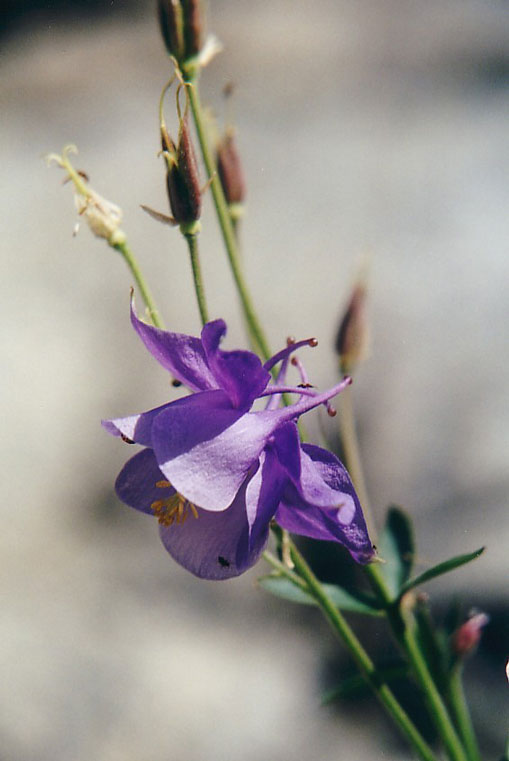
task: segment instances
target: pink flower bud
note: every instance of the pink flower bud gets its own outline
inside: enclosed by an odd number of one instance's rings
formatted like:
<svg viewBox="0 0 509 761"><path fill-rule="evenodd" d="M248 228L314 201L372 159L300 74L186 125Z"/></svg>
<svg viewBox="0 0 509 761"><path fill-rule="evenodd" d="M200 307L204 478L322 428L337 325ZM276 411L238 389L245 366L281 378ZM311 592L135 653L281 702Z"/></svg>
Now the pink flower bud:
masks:
<svg viewBox="0 0 509 761"><path fill-rule="evenodd" d="M455 654L460 657L464 657L472 653L476 648L479 643L481 636L483 627L489 622L489 616L484 613L478 613L473 615L465 622L453 633L451 641L452 648Z"/></svg>

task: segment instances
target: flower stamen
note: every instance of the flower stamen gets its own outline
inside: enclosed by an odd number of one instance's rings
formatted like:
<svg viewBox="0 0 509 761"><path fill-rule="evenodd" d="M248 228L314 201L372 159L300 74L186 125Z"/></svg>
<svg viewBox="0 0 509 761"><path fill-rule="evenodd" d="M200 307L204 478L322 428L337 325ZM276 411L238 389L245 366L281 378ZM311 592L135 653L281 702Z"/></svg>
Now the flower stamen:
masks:
<svg viewBox="0 0 509 761"><path fill-rule="evenodd" d="M186 521L190 512L196 520L199 517L197 507L177 492L165 499L155 501L151 504L151 508L160 525L165 526L170 526L175 523L181 525ZM159 481L155 484L157 488L167 488L171 485L166 481Z"/></svg>

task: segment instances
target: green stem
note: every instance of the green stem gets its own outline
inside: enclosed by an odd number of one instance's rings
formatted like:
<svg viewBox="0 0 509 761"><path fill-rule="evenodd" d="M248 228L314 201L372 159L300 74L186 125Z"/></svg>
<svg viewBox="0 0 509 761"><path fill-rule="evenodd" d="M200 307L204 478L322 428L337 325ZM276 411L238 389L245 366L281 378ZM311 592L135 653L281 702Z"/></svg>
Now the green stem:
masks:
<svg viewBox="0 0 509 761"><path fill-rule="evenodd" d="M451 761L468 761L467 756L448 713L447 709L437 688L420 649L415 634L415 622L411 613L402 614L400 608L396 607L379 569L373 562L363 568L380 600L387 605L387 618L398 641L404 650L411 665L415 676L423 692L428 708L443 742Z"/></svg>
<svg viewBox="0 0 509 761"><path fill-rule="evenodd" d="M292 583L303 591L308 593L308 586L306 582L289 568L286 564L281 561L269 551L267 550L263 552L263 557L279 574L284 576L289 579Z"/></svg>
<svg viewBox="0 0 509 761"><path fill-rule="evenodd" d="M202 275L199 257L198 241L197 240L198 237L196 233L183 233L186 239L188 244L192 269L195 291L201 319L203 325L209 321L208 312L206 302Z"/></svg>
<svg viewBox="0 0 509 761"><path fill-rule="evenodd" d="M352 387L347 387L341 395L339 403L339 422L341 441L344 453L346 467L350 474L358 495L371 539L376 543L376 531L369 500L362 465L355 421Z"/></svg>
<svg viewBox="0 0 509 761"><path fill-rule="evenodd" d="M305 581L309 593L313 595L330 625L349 650L353 658L365 679L384 707L414 748L419 758L425 761L436 761L436 757L432 750L423 738L386 683L381 677L371 659L341 613L329 598L322 586L299 551L292 542L291 547L292 558L299 575ZM277 569L293 581L295 574L283 565L278 563ZM276 567L271 556L268 561Z"/></svg>
<svg viewBox="0 0 509 761"><path fill-rule="evenodd" d="M463 665L460 663L453 668L450 678L449 687L449 700L458 730L468 755L469 761L481 761L481 756L472 724L470 714L463 689L462 678Z"/></svg>
<svg viewBox="0 0 509 761"><path fill-rule="evenodd" d="M201 103L199 96L197 79L196 74L185 74L186 81L191 85L187 88L189 99L205 165L211 184L211 190L232 273L240 296L242 307L252 335L257 344L257 348L265 360L271 356L268 343L261 325L256 314L247 286L242 273L237 243L230 215L211 151L208 142Z"/></svg>
<svg viewBox="0 0 509 761"><path fill-rule="evenodd" d="M455 761L467 761L464 750L453 725L446 708L419 647L414 631L413 623L404 620L398 609L391 605L393 601L377 566L372 563L364 568L378 596L387 606L387 616L395 635L405 651L424 694L430 711L450 757ZM344 448L346 464L358 492L371 536L374 529L369 509L369 502L365 485L355 423L352 389L347 387L341 398L341 411L340 424L342 443Z"/></svg>
<svg viewBox="0 0 509 761"><path fill-rule="evenodd" d="M151 320L154 325L160 329L164 329L164 325L160 317L154 301L148 286L142 274L137 261L133 253L125 241L119 243L109 244L122 255L128 266L134 278L147 309Z"/></svg>

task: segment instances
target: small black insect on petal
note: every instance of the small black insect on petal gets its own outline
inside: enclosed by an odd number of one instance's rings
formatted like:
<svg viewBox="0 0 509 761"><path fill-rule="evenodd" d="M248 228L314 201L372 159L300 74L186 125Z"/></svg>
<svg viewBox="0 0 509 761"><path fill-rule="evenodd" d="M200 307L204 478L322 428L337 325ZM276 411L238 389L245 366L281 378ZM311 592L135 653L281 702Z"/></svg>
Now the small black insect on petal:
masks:
<svg viewBox="0 0 509 761"><path fill-rule="evenodd" d="M218 556L218 563L224 568L228 568L230 567L230 563L227 559L222 556Z"/></svg>

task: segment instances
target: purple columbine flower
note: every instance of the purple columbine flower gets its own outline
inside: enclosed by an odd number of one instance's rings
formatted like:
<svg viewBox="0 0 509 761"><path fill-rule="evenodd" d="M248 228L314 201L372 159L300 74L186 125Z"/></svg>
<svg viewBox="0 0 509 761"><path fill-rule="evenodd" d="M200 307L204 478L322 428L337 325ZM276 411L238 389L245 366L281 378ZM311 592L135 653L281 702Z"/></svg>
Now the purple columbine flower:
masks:
<svg viewBox="0 0 509 761"><path fill-rule="evenodd" d="M293 533L342 543L359 563L369 562L374 553L358 499L346 470L335 456L318 446L300 444L296 422L301 414L325 403L351 382L349 378L324 393L316 393L306 382L297 388L283 385L291 353L304 345L317 345L314 339L291 344L263 364L256 355L246 350L224 351L218 347L227 330L223 319L206 323L200 338L163 331L140 321L131 307L131 323L149 351L177 379L194 393L144 413L102 422L109 433L145 447L126 463L115 483L118 497L131 507L157 517L163 544L176 561L202 579L224 579L240 575L257 561L266 544L271 518ZM283 392L298 394L298 401L285 407L278 406ZM269 397L265 410L251 411L255 399ZM269 371L280 363L280 369L275 383Z"/></svg>

